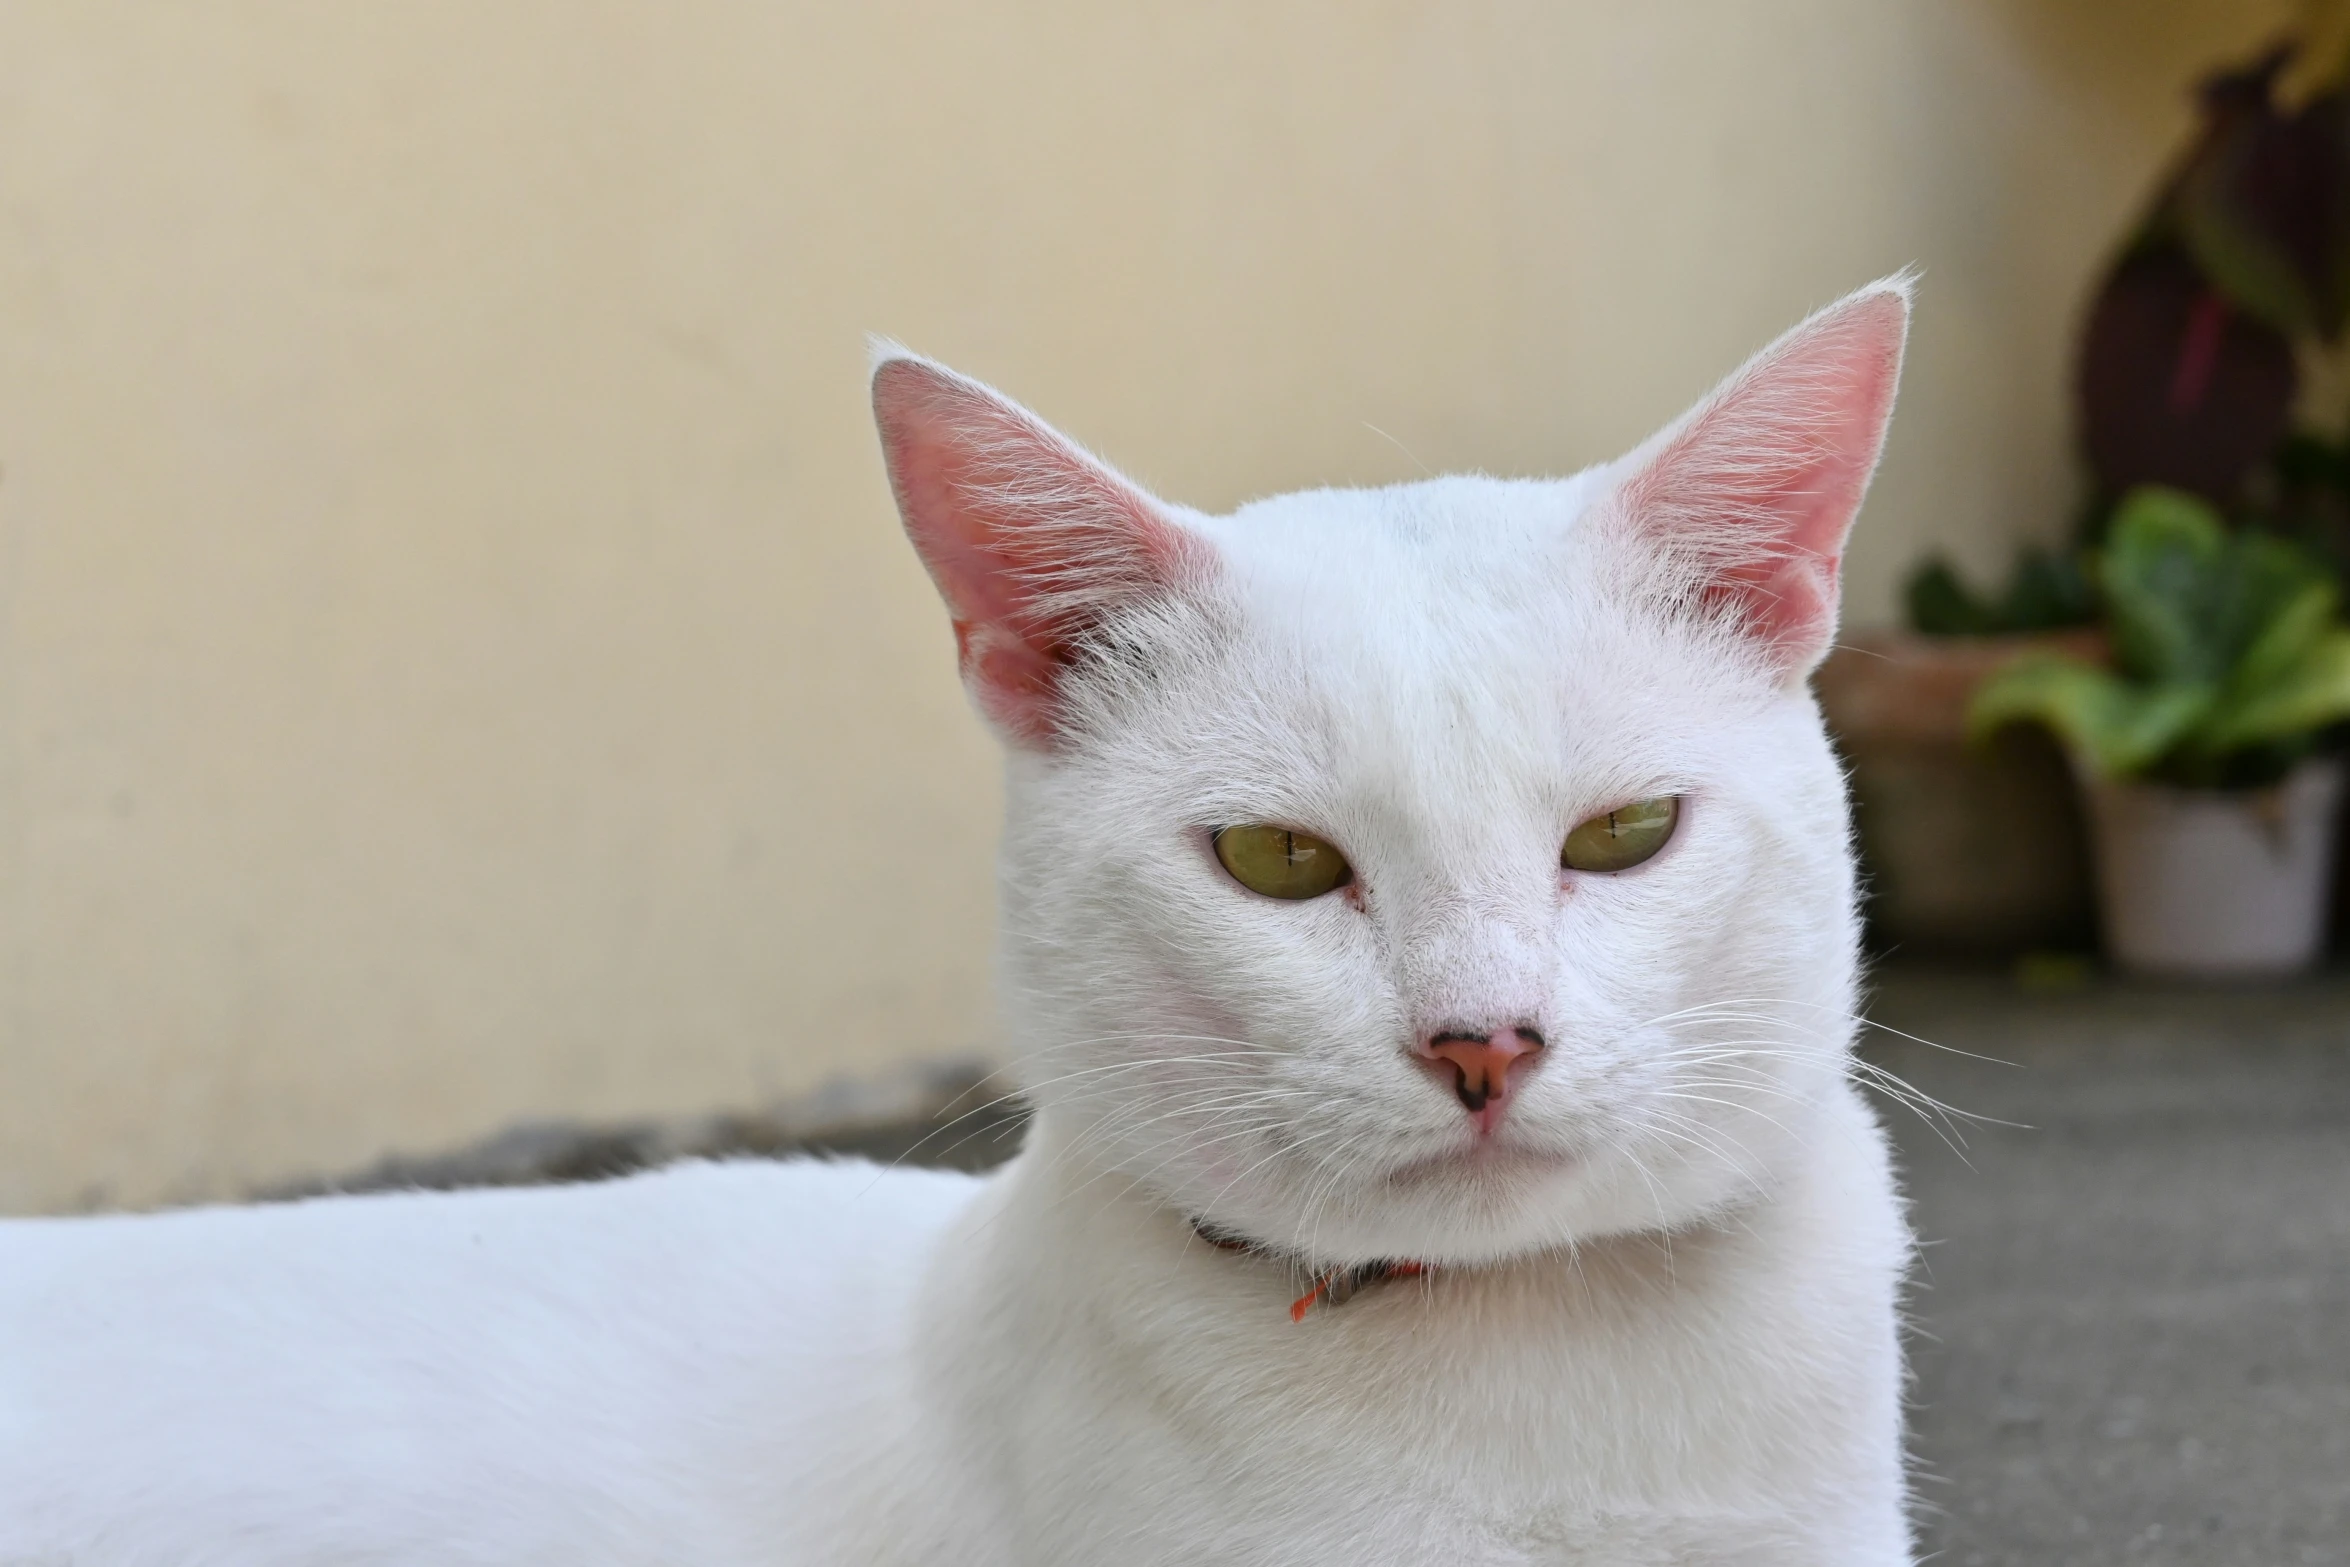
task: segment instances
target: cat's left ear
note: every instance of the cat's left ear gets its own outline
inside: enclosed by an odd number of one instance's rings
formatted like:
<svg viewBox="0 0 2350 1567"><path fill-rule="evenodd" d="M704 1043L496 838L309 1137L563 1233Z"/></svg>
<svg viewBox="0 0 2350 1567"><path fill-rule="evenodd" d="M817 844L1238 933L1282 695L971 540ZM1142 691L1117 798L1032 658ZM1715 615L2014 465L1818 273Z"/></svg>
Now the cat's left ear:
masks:
<svg viewBox="0 0 2350 1567"><path fill-rule="evenodd" d="M1805 677L1830 646L1836 624L1840 565L1845 541L1879 457L1892 409L1910 312L1911 280L1905 273L1871 285L1822 310L1758 354L1692 411L1624 460L1617 500L1622 521L1668 568L1675 596L1699 612L1728 618L1791 682Z"/></svg>

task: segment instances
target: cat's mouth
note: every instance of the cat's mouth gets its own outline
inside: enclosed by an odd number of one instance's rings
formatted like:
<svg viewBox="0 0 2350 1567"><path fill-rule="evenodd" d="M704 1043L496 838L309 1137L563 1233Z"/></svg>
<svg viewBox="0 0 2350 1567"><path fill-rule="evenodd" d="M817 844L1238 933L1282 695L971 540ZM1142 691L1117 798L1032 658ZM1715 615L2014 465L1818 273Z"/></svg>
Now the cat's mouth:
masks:
<svg viewBox="0 0 2350 1567"><path fill-rule="evenodd" d="M1579 1162L1574 1155L1559 1150L1525 1145L1507 1135L1481 1136L1471 1143L1431 1155L1417 1157L1392 1168L1385 1177L1389 1186L1412 1189L1436 1183L1470 1182L1480 1184L1518 1183L1530 1178L1557 1176L1574 1168Z"/></svg>

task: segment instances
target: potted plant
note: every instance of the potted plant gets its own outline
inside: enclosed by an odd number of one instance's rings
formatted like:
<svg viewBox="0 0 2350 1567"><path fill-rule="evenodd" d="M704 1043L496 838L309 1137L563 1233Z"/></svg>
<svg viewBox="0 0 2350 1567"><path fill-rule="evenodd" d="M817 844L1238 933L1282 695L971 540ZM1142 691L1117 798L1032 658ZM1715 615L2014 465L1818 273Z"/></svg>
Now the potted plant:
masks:
<svg viewBox="0 0 2350 1567"><path fill-rule="evenodd" d="M1970 728L1981 738L2022 720L2045 727L2059 739L2086 793L2108 949L2122 966L2139 972L2214 977L2286 974L2308 967L2322 947L2343 770L2324 742L2350 712L2350 630L2339 619L2340 587L2330 570L2300 546L2256 532L2230 533L2213 506L2186 492L2147 485L2127 495L2093 564L2111 648L2105 663L2050 652L2022 657L1988 680L1971 699Z"/></svg>
<svg viewBox="0 0 2350 1567"><path fill-rule="evenodd" d="M2076 554L2026 549L2002 591L1979 595L1938 558L1914 572L1907 589L1907 628L1850 634L1817 673L1816 690L1847 767L1867 880L1872 938L1881 946L1911 954L1984 955L2088 946L2094 922L2086 837L2063 758L2043 732L2014 727L1982 746L1968 744L1967 707L1981 682L2022 653L2052 649L2099 657L2103 638L2093 625L2095 602Z"/></svg>
<svg viewBox="0 0 2350 1567"><path fill-rule="evenodd" d="M2214 73L2199 84L2200 123L2126 234L2091 295L2076 367L2078 429L2088 482L2077 536L2090 546L2105 537L2121 498L2148 484L2196 494L2230 516L2303 541L2339 565L2350 564L2350 436L2339 435L2350 378L2339 346L2350 318L2350 85L2345 84L2350 5L2336 3L2254 61ZM1877 934L1907 949L2070 946L2087 938L2088 854L2064 759L2036 726L2005 726L1989 743L1968 747L1965 716L1983 679L2024 652L2064 652L2081 667L2103 662L2095 621L2096 603L2072 553L2026 552L2005 592L1977 596L1938 560L1911 577L1908 630L1855 637L1819 673L1821 703L1847 755Z"/></svg>

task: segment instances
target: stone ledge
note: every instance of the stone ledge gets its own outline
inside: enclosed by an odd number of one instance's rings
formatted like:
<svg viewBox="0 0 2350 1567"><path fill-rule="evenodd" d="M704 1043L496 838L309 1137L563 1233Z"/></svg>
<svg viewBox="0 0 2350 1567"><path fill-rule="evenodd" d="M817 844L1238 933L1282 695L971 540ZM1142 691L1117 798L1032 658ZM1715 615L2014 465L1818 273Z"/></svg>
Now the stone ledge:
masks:
<svg viewBox="0 0 2350 1567"><path fill-rule="evenodd" d="M760 1110L610 1123L549 1120L521 1121L471 1146L429 1155L394 1154L347 1174L270 1185L251 1194L265 1201L331 1194L552 1184L610 1179L685 1159L830 1154L978 1170L1000 1163L1018 1148L1026 1113L983 1061L951 1060L913 1064L886 1076L840 1081Z"/></svg>

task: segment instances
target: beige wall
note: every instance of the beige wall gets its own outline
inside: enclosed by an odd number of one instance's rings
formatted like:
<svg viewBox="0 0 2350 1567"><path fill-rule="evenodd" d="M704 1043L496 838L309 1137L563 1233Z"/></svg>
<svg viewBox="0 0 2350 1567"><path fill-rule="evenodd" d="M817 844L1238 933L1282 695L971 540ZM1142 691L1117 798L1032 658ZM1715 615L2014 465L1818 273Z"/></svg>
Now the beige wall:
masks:
<svg viewBox="0 0 2350 1567"><path fill-rule="evenodd" d="M2183 121L2182 78L2264 30L2282 6L2209 0L1763 0L1545 4L905 5L349 0L323 5L12 0L0 34L0 1211L181 1198L474 1136L521 1114L616 1115L747 1103L905 1054L993 1047L986 976L995 767L953 684L947 633L891 520L862 406L860 333L882 329L1012 389L1169 494L1210 507L1299 483L1404 479L1428 467L1564 471L1624 447L1805 308L1907 261L1927 269L1903 417L1850 570L1859 619L1885 618L1898 572L1931 540L1980 563L2057 526L2069 499L2059 378L2081 281Z"/></svg>

